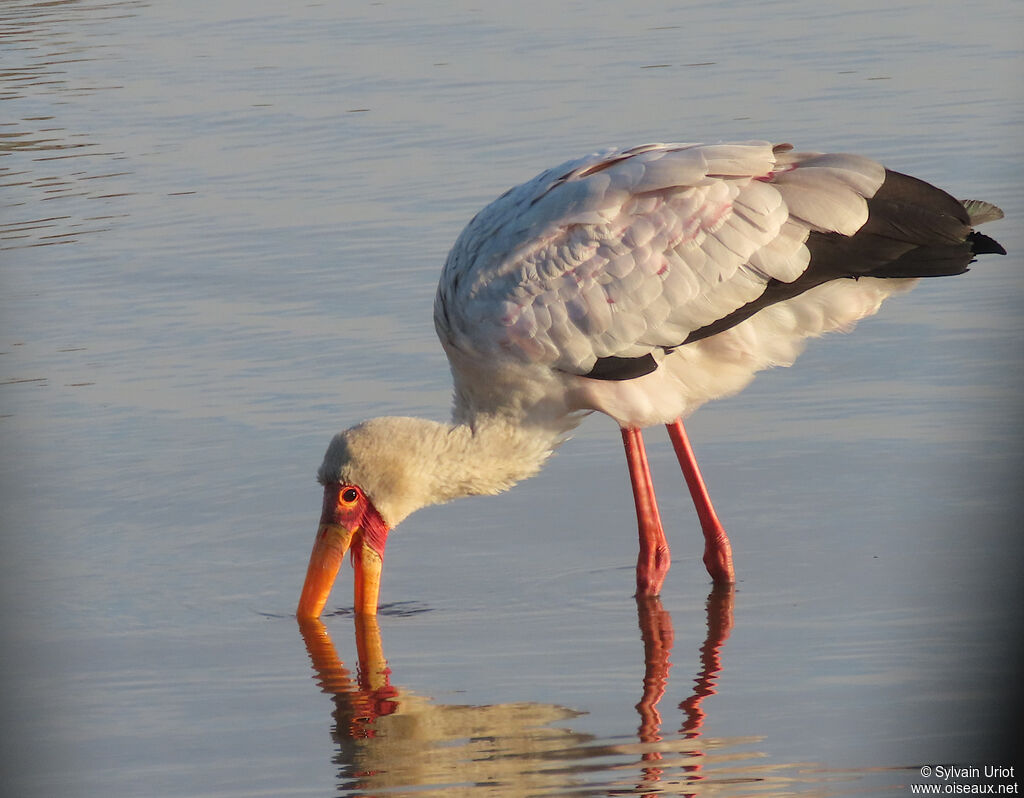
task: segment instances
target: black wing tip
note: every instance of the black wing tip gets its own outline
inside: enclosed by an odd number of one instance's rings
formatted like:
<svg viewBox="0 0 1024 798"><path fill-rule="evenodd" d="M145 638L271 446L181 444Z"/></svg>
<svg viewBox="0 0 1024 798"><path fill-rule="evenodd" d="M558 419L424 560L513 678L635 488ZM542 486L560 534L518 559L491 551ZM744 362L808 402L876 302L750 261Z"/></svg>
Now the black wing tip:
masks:
<svg viewBox="0 0 1024 798"><path fill-rule="evenodd" d="M973 231L967 235L967 240L970 245L972 254L976 255L987 254L994 254L1005 255L1008 253L1001 244L991 237L979 232Z"/></svg>

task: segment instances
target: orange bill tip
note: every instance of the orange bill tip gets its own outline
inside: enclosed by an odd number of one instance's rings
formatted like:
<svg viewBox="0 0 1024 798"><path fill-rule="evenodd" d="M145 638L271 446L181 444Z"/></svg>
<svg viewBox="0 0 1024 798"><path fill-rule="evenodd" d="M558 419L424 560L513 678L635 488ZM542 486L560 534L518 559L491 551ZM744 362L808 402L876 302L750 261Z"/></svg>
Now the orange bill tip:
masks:
<svg viewBox="0 0 1024 798"><path fill-rule="evenodd" d="M354 555L355 577L355 610L357 614L372 616L377 614L381 575L383 562L380 554L364 542L360 541L359 549Z"/></svg>
<svg viewBox="0 0 1024 798"><path fill-rule="evenodd" d="M300 619L317 618L321 615L342 562L352 542L353 532L335 524L321 523L317 532L296 614Z"/></svg>

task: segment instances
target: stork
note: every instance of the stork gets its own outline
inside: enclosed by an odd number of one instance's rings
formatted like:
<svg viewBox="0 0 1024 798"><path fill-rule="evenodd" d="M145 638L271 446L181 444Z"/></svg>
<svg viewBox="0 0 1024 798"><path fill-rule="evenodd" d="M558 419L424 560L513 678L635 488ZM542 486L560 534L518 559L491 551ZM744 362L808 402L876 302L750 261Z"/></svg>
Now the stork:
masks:
<svg viewBox="0 0 1024 798"><path fill-rule="evenodd" d="M442 271L434 306L434 323L454 376L454 406L450 423L404 417L372 418L333 437L317 474L324 490L322 514L297 612L299 617L319 617L346 551L353 552L356 613L375 614L387 533L419 508L470 495L496 494L535 474L587 412L604 412L620 425L636 509L640 546L636 572L637 596L657 596L670 565L669 546L660 519L641 430L665 424L698 514L705 541L704 563L715 584L735 581L729 538L715 513L682 421L705 402L741 391L761 368L792 365L808 338L851 327L893 293L907 290L923 277L962 274L978 254L1006 252L997 242L972 227L1002 217L1000 209L981 201L958 201L942 190L861 156L796 151L788 143L654 144L604 151L564 163L508 191L477 214L457 238Z"/></svg>

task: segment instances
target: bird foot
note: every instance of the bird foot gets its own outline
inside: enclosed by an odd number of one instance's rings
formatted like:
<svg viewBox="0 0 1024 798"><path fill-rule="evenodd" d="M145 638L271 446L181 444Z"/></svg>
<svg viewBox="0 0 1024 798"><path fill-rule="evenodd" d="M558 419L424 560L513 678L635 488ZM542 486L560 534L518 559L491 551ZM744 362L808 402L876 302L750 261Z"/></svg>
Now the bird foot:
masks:
<svg viewBox="0 0 1024 798"><path fill-rule="evenodd" d="M652 552L642 552L637 563L636 575L637 587L636 597L651 597L659 595L665 578L670 568L671 560L670 551L667 546L656 546Z"/></svg>
<svg viewBox="0 0 1024 798"><path fill-rule="evenodd" d="M731 545L724 530L719 533L715 533L707 537L703 561L709 574L716 585L723 585L732 584L736 581L731 549Z"/></svg>

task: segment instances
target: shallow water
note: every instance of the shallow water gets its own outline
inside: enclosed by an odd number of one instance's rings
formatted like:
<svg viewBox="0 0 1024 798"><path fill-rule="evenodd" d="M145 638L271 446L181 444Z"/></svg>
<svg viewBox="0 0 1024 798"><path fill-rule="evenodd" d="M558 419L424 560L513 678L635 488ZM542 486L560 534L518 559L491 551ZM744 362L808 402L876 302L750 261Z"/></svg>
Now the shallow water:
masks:
<svg viewBox="0 0 1024 798"><path fill-rule="evenodd" d="M923 765L1009 765L1020 664L1021 257L1020 52L1021 11L997 0L946 8L923 2L872 3L844 11L807 2L687 4L488 5L78 2L14 2L0 8L4 77L0 90L0 467L3 505L4 715L8 781L17 794L98 796L417 795L907 795ZM480 205L543 168L606 143L752 138L863 152L952 190L999 203L1010 218L989 229L1012 253L894 300L852 335L814 342L794 368L764 374L740 396L703 409L687 424L718 507L732 534L740 580L734 595L709 594L696 523L663 434L647 436L675 561L660 604L638 606L631 597L636 533L618 433L608 419L590 418L541 475L505 495L421 511L391 536L379 628L356 628L344 571L322 626L298 627L293 613L321 500L312 476L331 433L371 413L446 415L450 386L429 313L446 248Z"/></svg>

